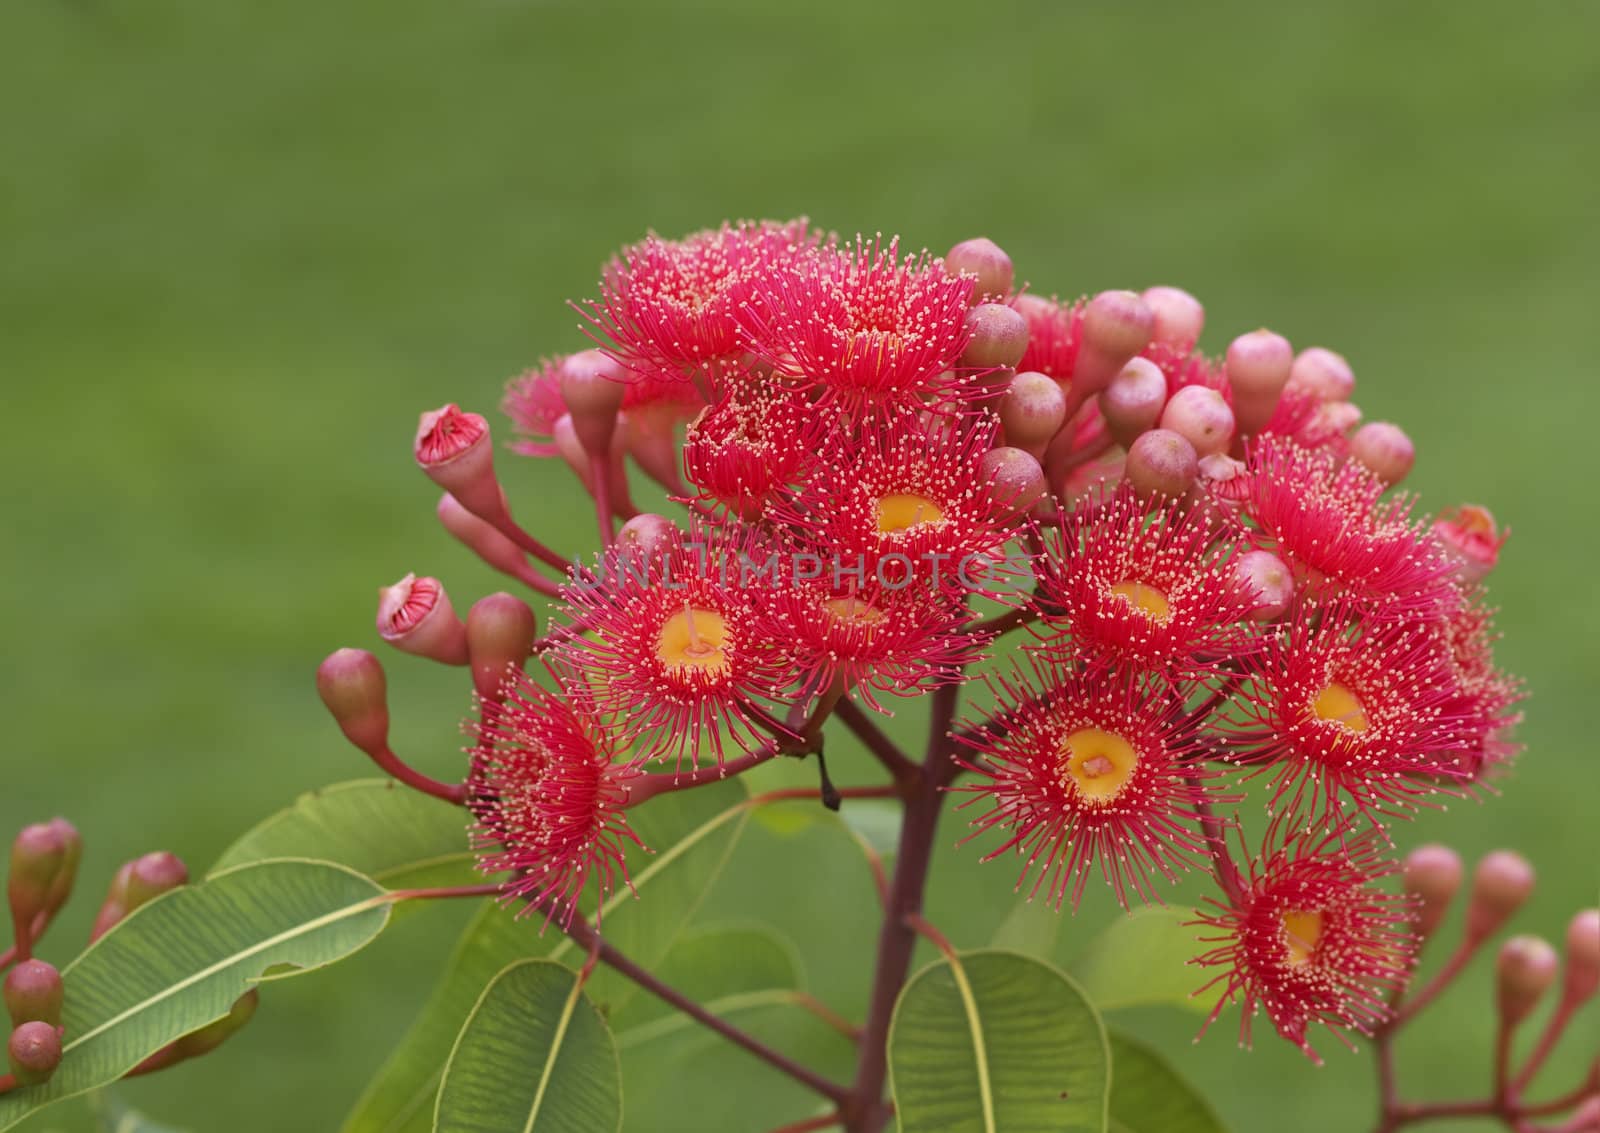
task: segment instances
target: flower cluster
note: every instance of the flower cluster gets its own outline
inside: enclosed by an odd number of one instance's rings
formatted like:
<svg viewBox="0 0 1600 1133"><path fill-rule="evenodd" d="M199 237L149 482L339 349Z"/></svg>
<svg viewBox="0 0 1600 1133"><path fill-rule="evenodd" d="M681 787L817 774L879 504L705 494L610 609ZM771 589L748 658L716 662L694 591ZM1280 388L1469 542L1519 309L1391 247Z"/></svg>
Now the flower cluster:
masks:
<svg viewBox="0 0 1600 1133"><path fill-rule="evenodd" d="M942 258L903 254L896 239L841 241L799 221L728 224L675 241L651 236L612 259L584 313L592 347L547 359L510 382L504 402L522 454L565 461L593 501L602 551L585 563L553 550L518 526L495 476L487 421L452 406L424 416L414 455L444 493L440 519L484 560L557 603L542 634L528 607L497 594L459 618L436 579L409 576L385 593L378 628L397 647L472 669L479 705L463 798L476 818L484 871L505 875L507 897L562 918L624 883L630 807L786 755L821 754L824 722L836 714L873 748L870 716L901 698L970 683L989 690L929 748L938 788L958 795L988 856L1018 860L1021 887L1075 907L1096 874L1125 906L1194 868L1210 872L1221 892L1203 956L1227 994L1307 1051L1310 1024L1365 1030L1383 1018L1386 991L1409 969L1408 905L1382 888L1391 821L1492 780L1512 758L1518 684L1497 669L1482 583L1504 540L1481 507L1427 522L1393 489L1414 463L1412 443L1394 424L1361 423L1345 359L1262 330L1235 337L1220 359L1199 352L1204 308L1178 288L1104 292L1064 303L1016 286L1010 258L987 239L963 242ZM1229 807L1259 787L1271 815L1258 849L1241 869L1229 845L1246 839ZM348 695L342 725L378 761L393 760L370 698ZM645 490L681 509L676 520L635 506ZM1009 660L977 670L1008 633L1021 643ZM531 654L543 659L537 680L521 671Z"/></svg>

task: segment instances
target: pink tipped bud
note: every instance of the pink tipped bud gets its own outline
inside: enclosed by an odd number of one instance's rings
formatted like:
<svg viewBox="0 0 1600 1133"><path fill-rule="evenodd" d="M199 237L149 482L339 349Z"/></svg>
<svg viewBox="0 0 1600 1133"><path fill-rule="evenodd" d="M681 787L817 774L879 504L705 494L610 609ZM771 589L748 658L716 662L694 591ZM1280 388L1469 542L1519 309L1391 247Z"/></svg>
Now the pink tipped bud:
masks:
<svg viewBox="0 0 1600 1133"><path fill-rule="evenodd" d="M414 448L416 462L436 484L454 496L471 512L494 523L505 511L504 499L493 466L493 451L488 422L481 415L463 412L453 403L421 415Z"/></svg>
<svg viewBox="0 0 1600 1133"><path fill-rule="evenodd" d="M616 543L619 548L640 559L647 559L668 546L674 536L676 529L670 520L658 514L642 513L626 521L618 531Z"/></svg>
<svg viewBox="0 0 1600 1133"><path fill-rule="evenodd" d="M1255 604L1249 614L1251 620L1259 622L1272 622L1282 617L1287 611L1294 597L1295 587L1292 573L1285 563L1274 554L1261 550L1253 550L1240 556L1233 564L1234 575L1255 592Z"/></svg>
<svg viewBox="0 0 1600 1133"><path fill-rule="evenodd" d="M626 452L648 476L672 492L678 492L683 484L680 478L680 449L674 426L675 418L667 412L641 410L628 411L619 418L619 431L625 442Z"/></svg>
<svg viewBox="0 0 1600 1133"><path fill-rule="evenodd" d="M1010 293L1013 283L1013 264L1009 256L997 245L987 238L979 237L959 243L952 247L945 258L946 269L952 274L966 273L977 277L971 303L1003 301Z"/></svg>
<svg viewBox="0 0 1600 1133"><path fill-rule="evenodd" d="M1566 973L1564 987L1564 997L1568 1003L1581 1003L1594 996L1600 988L1600 909L1585 909L1575 915L1569 924L1566 940Z"/></svg>
<svg viewBox="0 0 1600 1133"><path fill-rule="evenodd" d="M538 631L536 615L526 602L507 593L501 592L481 598L469 611L466 621L466 631L475 690L486 700L498 703L503 698L502 689L508 676L519 671L531 653Z"/></svg>
<svg viewBox="0 0 1600 1133"><path fill-rule="evenodd" d="M608 455L612 437L629 378L628 372L620 363L598 350L586 350L571 355L560 366L560 383L563 400L571 416L576 435L587 455L603 457Z"/></svg>
<svg viewBox="0 0 1600 1133"><path fill-rule="evenodd" d="M1100 394L1098 401L1101 414L1113 439L1124 448L1130 447L1137 437L1157 425L1167 401L1167 380L1158 366L1142 357L1132 358Z"/></svg>
<svg viewBox="0 0 1600 1133"><path fill-rule="evenodd" d="M403 651L451 665L466 664L468 659L465 629L441 583L434 578L408 574L392 586L380 589L376 623L379 634L388 643Z"/></svg>
<svg viewBox="0 0 1600 1133"><path fill-rule="evenodd" d="M960 360L963 366L981 369L1002 368L1015 368L1026 350L1029 338L1027 319L1011 307L1000 303L980 303L967 313L966 322L972 333L972 337Z"/></svg>
<svg viewBox="0 0 1600 1133"><path fill-rule="evenodd" d="M1405 858L1403 880L1405 891L1416 899L1418 916L1415 928L1418 937L1429 937L1440 924L1461 884L1464 870L1460 856L1447 846L1430 844L1416 848Z"/></svg>
<svg viewBox="0 0 1600 1133"><path fill-rule="evenodd" d="M1531 1013L1544 993L1554 982L1560 966L1556 950L1547 942L1534 936L1516 936L1505 942L1499 953L1497 961L1497 1003L1502 1018L1507 1026L1515 1026Z"/></svg>
<svg viewBox="0 0 1600 1133"><path fill-rule="evenodd" d="M436 514L447 531L489 565L510 576L526 579L531 572L525 553L509 538L487 521L471 513L449 493L441 495Z"/></svg>
<svg viewBox="0 0 1600 1133"><path fill-rule="evenodd" d="M1500 850L1486 855L1479 863L1475 872L1471 897L1466 917L1465 931L1468 939L1481 940L1495 933L1526 900L1534 888L1535 874L1527 860L1512 851Z"/></svg>
<svg viewBox="0 0 1600 1133"><path fill-rule="evenodd" d="M1045 475L1039 461L1028 453L1018 448L1002 446L991 450L984 455L980 463L980 479L988 485L997 513L1007 518L1023 513L1042 497L1046 489Z"/></svg>
<svg viewBox="0 0 1600 1133"><path fill-rule="evenodd" d="M1191 351L1198 341L1204 326L1204 307L1193 295L1181 289L1168 286L1156 286L1145 290L1141 297L1154 314L1153 340L1185 353Z"/></svg>
<svg viewBox="0 0 1600 1133"><path fill-rule="evenodd" d="M92 944L118 923L128 913L127 900L127 884L132 872L133 862L128 862L119 868L109 886L106 898L97 914L90 933L89 940Z"/></svg>
<svg viewBox="0 0 1600 1133"><path fill-rule="evenodd" d="M1041 456L1045 447L1064 422L1066 406L1065 396L1057 382L1046 375L1031 371L1014 375L996 407L1008 444L1026 451L1036 457Z"/></svg>
<svg viewBox="0 0 1600 1133"><path fill-rule="evenodd" d="M188 883L189 874L186 865L175 855L166 851L156 851L144 855L132 862L125 883L125 909L130 913L162 894Z"/></svg>
<svg viewBox="0 0 1600 1133"><path fill-rule="evenodd" d="M1155 326L1155 314L1137 293L1129 291L1106 291L1096 295L1084 308L1081 339L1072 377L1073 393L1081 399L1101 392L1116 377L1133 357L1150 344Z"/></svg>
<svg viewBox="0 0 1600 1133"><path fill-rule="evenodd" d="M25 1086L42 1084L51 1077L60 1063L62 1055L61 1032L57 1026L44 1022L35 1021L21 1024L11 1033L8 1045L8 1056L11 1070L18 1083Z"/></svg>
<svg viewBox="0 0 1600 1133"><path fill-rule="evenodd" d="M52 903L60 874L67 868L72 849L70 840L64 830L52 823L41 823L24 827L15 838L11 850L7 892L10 911L25 948L31 937L30 929L36 918L59 907Z"/></svg>
<svg viewBox="0 0 1600 1133"><path fill-rule="evenodd" d="M579 437L571 414L565 414L555 420L551 430L553 444L557 452L577 476L585 488L592 494L594 485L593 474L587 454Z"/></svg>
<svg viewBox="0 0 1600 1133"><path fill-rule="evenodd" d="M369 754L386 749L390 722L386 700L386 675L376 655L364 650L345 648L332 653L318 668L316 678L318 693L348 740L359 749Z"/></svg>
<svg viewBox="0 0 1600 1133"><path fill-rule="evenodd" d="M1494 517L1487 509L1473 505L1464 505L1454 511L1442 513L1433 526L1433 530L1456 561L1458 575L1469 584L1480 582L1497 563L1500 551L1510 534L1509 528L1497 533Z"/></svg>
<svg viewBox="0 0 1600 1133"><path fill-rule="evenodd" d="M1233 411L1218 391L1199 385L1181 388L1166 403L1159 421L1159 427L1176 433L1188 440L1199 456L1225 452L1233 439L1235 423Z"/></svg>
<svg viewBox="0 0 1600 1133"><path fill-rule="evenodd" d="M1362 426L1351 439L1351 454L1388 486L1398 483L1408 475L1415 463L1415 448L1409 437L1398 426L1385 422L1371 422Z"/></svg>
<svg viewBox="0 0 1600 1133"><path fill-rule="evenodd" d="M1361 420L1362 412L1356 404L1349 402L1325 402L1317 408L1310 427L1312 431L1327 437L1331 437L1345 434Z"/></svg>
<svg viewBox="0 0 1600 1133"><path fill-rule="evenodd" d="M1286 339L1264 328L1238 337L1228 347L1225 362L1226 377L1233 394L1233 408L1241 435L1253 435L1269 421L1288 382L1294 358L1292 347Z"/></svg>
<svg viewBox="0 0 1600 1133"><path fill-rule="evenodd" d="M1164 429L1153 429L1139 436L1127 452L1125 476L1140 496L1147 499L1157 495L1172 498L1182 497L1193 486L1198 472L1198 459L1192 444L1178 433Z"/></svg>
<svg viewBox="0 0 1600 1133"><path fill-rule="evenodd" d="M1302 351L1294 358L1290 371L1288 388L1313 395L1325 401L1346 401L1352 396L1355 382L1352 370L1343 356L1321 347L1312 347Z"/></svg>
<svg viewBox="0 0 1600 1133"><path fill-rule="evenodd" d="M211 1052L244 1027L253 1017L259 1005L259 993L257 989L251 989L234 1002L227 1015L175 1041L174 1046L175 1061L197 1057Z"/></svg>
<svg viewBox="0 0 1600 1133"><path fill-rule="evenodd" d="M13 1026L36 1021L59 1026L64 994L63 984L59 972L53 965L37 959L31 959L18 964L6 975L3 986L3 999Z"/></svg>
<svg viewBox="0 0 1600 1133"><path fill-rule="evenodd" d="M64 818L58 816L51 819L47 824L56 830L66 846L65 857L57 873L48 898L50 907L58 909L65 905L71 895L83 854L83 839L76 827Z"/></svg>

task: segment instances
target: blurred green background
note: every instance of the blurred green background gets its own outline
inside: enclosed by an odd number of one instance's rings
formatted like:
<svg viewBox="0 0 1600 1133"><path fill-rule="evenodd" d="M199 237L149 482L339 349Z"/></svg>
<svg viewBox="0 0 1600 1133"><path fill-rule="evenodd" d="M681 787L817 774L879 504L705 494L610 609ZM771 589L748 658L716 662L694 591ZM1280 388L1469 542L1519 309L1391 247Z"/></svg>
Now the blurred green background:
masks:
<svg viewBox="0 0 1600 1133"><path fill-rule="evenodd" d="M440 532L407 450L417 411L452 399L492 413L504 378L541 355L584 345L565 299L591 295L601 259L651 227L671 236L733 216L809 216L840 232L899 231L913 247L989 234L1043 293L1176 282L1207 301L1209 349L1260 324L1349 355L1368 416L1403 421L1421 451L1413 483L1428 508L1482 501L1516 530L1494 581L1508 666L1530 680L1525 758L1499 799L1454 806L1399 832L1403 846L1444 838L1471 854L1511 844L1535 859L1542 883L1520 925L1552 936L1597 892L1596 767L1590 720L1600 627L1579 489L1593 478L1590 397L1597 226L1600 7L1592 4L1144 4L596 3L490 0L243 4L215 0L10 0L0 8L0 374L6 423L1 827L63 812L87 832L86 893L44 949L61 961L77 950L108 872L134 853L166 846L202 869L231 836L307 787L368 773L320 710L310 674L331 647L371 643L375 588L410 569L442 576L463 606L501 583ZM139 1106L198 1133L332 1128L419 1004L463 910L418 914L342 969L275 987L249 1032L208 1061L128 1088ZM1130 1020L1208 1089L1239 1129L1355 1130L1371 1126L1370 1060L1332 1048L1321 1071L1266 1034L1248 1056L1234 1049L1231 1019L1193 1048L1194 1019L1156 1011ZM1401 1049L1407 1092L1461 1097L1486 1083L1491 1015L1483 961ZM397 658L390 667L398 747L441 774L458 765L467 686L458 674ZM960 944L980 945L1011 903L1011 873L946 846L931 913ZM523 522L561 548L589 548L594 536L565 471L507 458L502 471ZM832 909L789 909L816 983L848 997L866 960L825 931ZM726 915L766 908L783 885L735 868L714 903ZM1565 1088L1598 1027L1591 1008L1546 1088ZM1066 933L1077 941L1110 912L1094 899ZM31 1128L86 1128L66 1106Z"/></svg>

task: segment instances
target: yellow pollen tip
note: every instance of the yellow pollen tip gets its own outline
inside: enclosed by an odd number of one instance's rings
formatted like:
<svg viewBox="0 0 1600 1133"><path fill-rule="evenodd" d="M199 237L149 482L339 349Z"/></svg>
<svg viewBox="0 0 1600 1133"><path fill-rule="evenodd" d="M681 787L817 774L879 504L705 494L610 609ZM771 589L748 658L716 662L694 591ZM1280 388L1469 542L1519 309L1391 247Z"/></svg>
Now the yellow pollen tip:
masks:
<svg viewBox="0 0 1600 1133"><path fill-rule="evenodd" d="M863 626L874 626L886 620L887 615L869 603L853 596L845 596L828 599L822 603L823 610L833 622L846 625Z"/></svg>
<svg viewBox="0 0 1600 1133"><path fill-rule="evenodd" d="M1369 729L1370 723L1364 704L1352 690L1339 682L1331 682L1314 699L1311 706L1313 714L1319 719L1331 722L1354 734L1363 733Z"/></svg>
<svg viewBox="0 0 1600 1133"><path fill-rule="evenodd" d="M1059 754L1062 783L1080 799L1091 804L1109 803L1121 794L1133 776L1139 761L1138 753L1126 740L1114 733L1095 728L1082 728L1068 735L1062 743Z"/></svg>
<svg viewBox="0 0 1600 1133"><path fill-rule="evenodd" d="M1287 963L1293 967L1299 967L1312 960L1323 933L1323 914L1319 911L1290 910L1281 915L1287 948Z"/></svg>
<svg viewBox="0 0 1600 1133"><path fill-rule="evenodd" d="M656 653L659 659L674 675L682 675L690 671L699 671L714 677L724 675L730 667L726 650L729 634L725 619L715 610L691 606L685 602L684 609L666 618L659 633Z"/></svg>
<svg viewBox="0 0 1600 1133"><path fill-rule="evenodd" d="M1149 620L1160 623L1166 623L1171 615L1171 607L1167 595L1159 589L1146 583L1130 580L1125 580L1110 587L1110 593L1120 597L1136 611L1142 614Z"/></svg>
<svg viewBox="0 0 1600 1133"><path fill-rule="evenodd" d="M923 525L931 525L940 522L944 516L944 510L938 503L922 495L910 493L892 493L878 498L876 505L878 530L881 535L908 530Z"/></svg>

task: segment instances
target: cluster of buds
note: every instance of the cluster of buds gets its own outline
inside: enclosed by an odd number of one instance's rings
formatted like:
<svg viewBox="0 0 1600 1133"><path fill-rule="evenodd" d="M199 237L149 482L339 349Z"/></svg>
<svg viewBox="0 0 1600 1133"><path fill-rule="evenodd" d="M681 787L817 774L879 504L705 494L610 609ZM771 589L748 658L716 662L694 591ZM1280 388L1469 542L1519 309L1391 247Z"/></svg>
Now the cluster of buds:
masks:
<svg viewBox="0 0 1600 1133"><path fill-rule="evenodd" d="M12 843L7 888L14 941L0 956L4 1002L12 1027L7 1046L10 1073L0 1076L0 1091L47 1082L59 1068L67 1035L62 1024L63 1006L69 992L57 967L33 955L35 947L72 894L83 851L83 840L73 825L60 817L23 828ZM98 940L137 909L188 881L188 869L176 855L163 851L146 854L122 865L115 873L91 927L89 943ZM128 1073L140 1075L210 1051L245 1024L255 1009L257 994L254 989L241 998L229 1015L164 1047Z"/></svg>
<svg viewBox="0 0 1600 1133"><path fill-rule="evenodd" d="M625 884L630 807L785 756L821 755L823 722L837 714L907 787L906 765L883 753L868 712L971 680L988 688L968 719L952 722L937 786L962 796L989 857L1021 861L1020 887L1075 906L1094 875L1126 906L1194 867L1212 874L1220 894L1203 918L1225 1003L1235 1001L1311 1055L1310 1028L1374 1030L1415 951L1408 904L1384 893L1392 821L1491 781L1510 761L1519 685L1497 668L1482 584L1504 540L1481 507L1426 522L1393 489L1413 467L1414 445L1393 423L1362 423L1345 358L1262 329L1235 337L1219 359L1198 350L1204 307L1172 286L1059 301L1016 286L1011 259L988 239L958 243L946 257L902 256L897 240L838 241L800 221L728 224L675 241L650 236L605 266L599 299L579 306L595 348L549 359L511 381L504 401L521 454L564 461L593 502L602 551L586 562L558 553L518 525L496 474L489 422L452 404L422 416L413 455L439 488L442 524L491 566L556 602L543 635L533 609L507 593L483 599L462 620L437 578L409 575L381 593L379 635L404 651L470 669L477 702L463 782L442 784L406 767L389 748L383 670L371 653L344 649L324 662L318 688L347 736L391 775L472 809L484 871L504 876L506 899L569 920L585 888ZM1217 807L1238 802L1253 780L1264 786L1270 819L1239 865L1240 823ZM682 510L677 518L637 510L634 491L649 482ZM968 669L1015 632L1016 655L979 681Z"/></svg>

